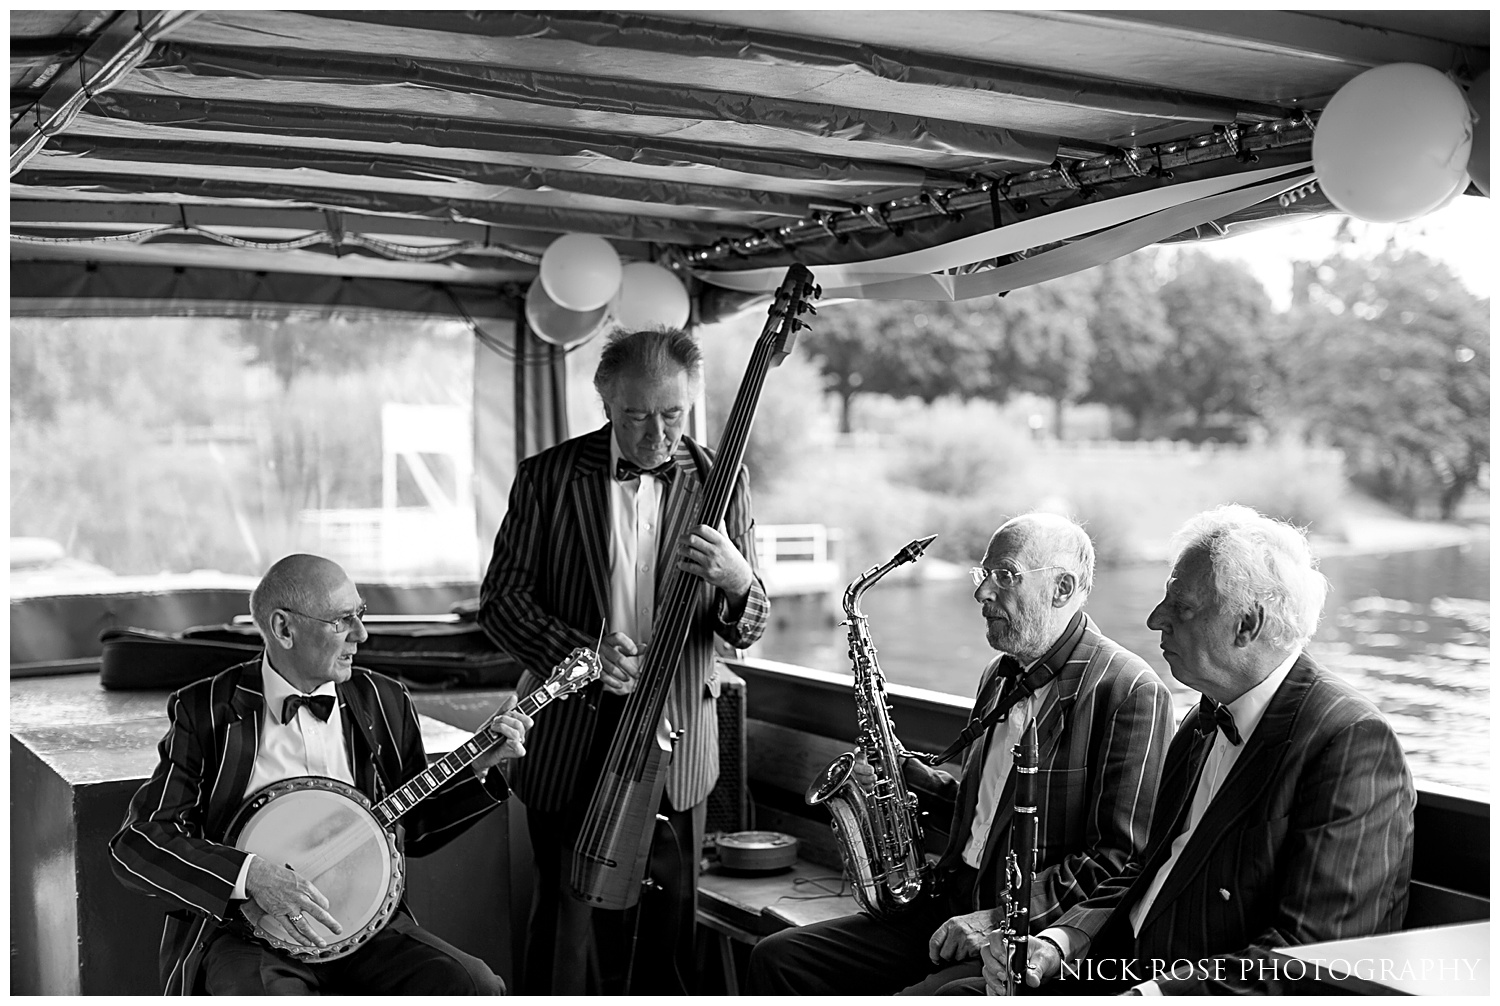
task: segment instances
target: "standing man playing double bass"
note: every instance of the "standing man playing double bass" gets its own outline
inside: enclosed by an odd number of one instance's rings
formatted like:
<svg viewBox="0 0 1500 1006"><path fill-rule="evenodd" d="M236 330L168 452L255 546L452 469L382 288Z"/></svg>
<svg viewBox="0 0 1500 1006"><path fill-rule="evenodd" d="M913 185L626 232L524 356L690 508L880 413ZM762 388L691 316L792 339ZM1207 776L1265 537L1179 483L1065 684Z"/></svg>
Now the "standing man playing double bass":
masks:
<svg viewBox="0 0 1500 1006"><path fill-rule="evenodd" d="M693 338L678 330L660 329L618 334L606 346L593 379L609 423L524 460L518 469L481 594L480 623L493 640L523 662L522 696L545 680L546 671L576 646L593 647L602 634L603 682L547 716L528 738L529 758L513 781L526 806L538 878L528 939L523 990L529 993L691 992L697 867L704 828L706 799L718 775L716 635L735 647L747 647L762 635L770 607L753 565L753 526L746 473L740 470L722 529L694 523L713 456L681 431L702 386L702 356ZM681 660L675 671L657 740L672 749L649 867L652 884L635 912L591 910L571 894L568 858L630 692L634 690L669 576L677 569L702 579ZM597 951L601 987L587 988L591 944Z"/></svg>

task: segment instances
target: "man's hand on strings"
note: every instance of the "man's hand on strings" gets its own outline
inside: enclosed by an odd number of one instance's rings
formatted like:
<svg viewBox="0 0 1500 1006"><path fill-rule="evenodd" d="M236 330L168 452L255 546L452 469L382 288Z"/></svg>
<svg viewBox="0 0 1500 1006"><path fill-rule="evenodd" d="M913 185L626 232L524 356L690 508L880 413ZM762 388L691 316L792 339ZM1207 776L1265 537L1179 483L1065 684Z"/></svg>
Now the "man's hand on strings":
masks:
<svg viewBox="0 0 1500 1006"><path fill-rule="evenodd" d="M482 727L493 734L504 738L504 742L492 748L472 763L473 770L482 779L492 767L501 761L525 756L524 739L533 722L530 716L515 710L518 700L513 694L504 700L496 714Z"/></svg>
<svg viewBox="0 0 1500 1006"><path fill-rule="evenodd" d="M621 696L630 694L636 686L640 673L640 661L647 647L638 645L625 633L617 631L605 636L599 648L604 689L611 694Z"/></svg>
<svg viewBox="0 0 1500 1006"><path fill-rule="evenodd" d="M310 924L310 919L316 920L336 934L342 934L342 926L328 911L329 901L314 885L289 868L271 862L258 855L252 859L246 878L245 888L250 897L241 908L245 916L254 925L260 925L264 916L274 916L283 923L291 941L306 946L326 946L326 941Z"/></svg>
<svg viewBox="0 0 1500 1006"><path fill-rule="evenodd" d="M753 579L753 572L749 563L729 537L717 529L702 523L683 538L677 565L678 569L700 577L719 589L731 599L741 600L748 595Z"/></svg>

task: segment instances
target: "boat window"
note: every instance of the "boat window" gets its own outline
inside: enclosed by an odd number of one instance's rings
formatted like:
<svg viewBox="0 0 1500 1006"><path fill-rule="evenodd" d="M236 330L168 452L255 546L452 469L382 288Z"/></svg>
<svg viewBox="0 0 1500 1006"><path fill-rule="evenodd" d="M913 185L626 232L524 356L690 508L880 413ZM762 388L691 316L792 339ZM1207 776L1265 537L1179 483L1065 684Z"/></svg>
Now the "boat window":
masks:
<svg viewBox="0 0 1500 1006"><path fill-rule="evenodd" d="M473 501L472 400L474 343L466 324L387 317L307 317L271 318L17 318L11 322L11 484L12 586L29 594L107 589L113 577L256 577L274 560L293 551L313 551L338 560L358 582L477 581L479 560Z"/></svg>

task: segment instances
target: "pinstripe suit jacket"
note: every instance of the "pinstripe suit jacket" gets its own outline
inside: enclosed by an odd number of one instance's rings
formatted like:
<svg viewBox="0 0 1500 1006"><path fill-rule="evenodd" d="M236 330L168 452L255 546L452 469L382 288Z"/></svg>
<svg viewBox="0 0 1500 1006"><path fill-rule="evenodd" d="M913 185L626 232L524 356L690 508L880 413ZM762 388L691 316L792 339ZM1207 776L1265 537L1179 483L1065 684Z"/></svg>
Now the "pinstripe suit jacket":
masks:
<svg viewBox="0 0 1500 1006"><path fill-rule="evenodd" d="M124 826L111 840L112 866L118 878L130 888L168 903L159 964L166 994L193 994L206 938L231 917L230 897L246 854L221 842L242 801L254 766L264 711L260 658L174 692L167 701L168 729L159 746L160 762L132 800ZM355 667L350 680L335 687L356 788L375 801L428 766L416 713L404 686L380 674ZM485 782L465 771L401 819L405 850L418 857L440 847L506 798L508 787L498 772L490 772Z"/></svg>
<svg viewBox="0 0 1500 1006"><path fill-rule="evenodd" d="M1263 949L1369 935L1398 929L1405 915L1413 847L1414 784L1399 743L1388 722L1367 698L1302 654L1275 693L1261 721L1204 814L1145 917L1138 940L1130 933L1129 910L1145 893L1182 828L1213 736L1196 730L1196 713L1188 716L1170 746L1157 804L1159 811L1144 862L1059 920L1092 936L1089 957L1176 961L1223 960L1214 974L1183 974L1162 982L1164 992L1187 994L1271 992L1252 966Z"/></svg>
<svg viewBox="0 0 1500 1006"><path fill-rule="evenodd" d="M607 425L525 459L519 466L481 593L480 624L496 643L518 658L525 667L518 691L527 695L574 647L594 648L609 611L610 542L608 533L611 428ZM764 588L756 576L744 611L736 621L726 621L723 595L704 582L694 596L697 608L664 710L675 729L682 730L666 775L665 791L674 808L685 810L706 798L718 777L718 739L715 701L720 691L712 647L715 633L734 647L747 647L762 635L770 610ZM513 784L529 808L558 812L588 802L624 703L596 683L537 722L527 737L528 755L511 770ZM703 479L691 452L698 448L684 435L674 458L676 470L664 496L655 590L663 599L680 538L698 524ZM753 524L746 471L742 467L725 516L725 531L754 568Z"/></svg>
<svg viewBox="0 0 1500 1006"><path fill-rule="evenodd" d="M1052 690L1037 713L1039 764L1037 850L1031 909L1033 931L1043 928L1069 907L1085 899L1145 848L1158 782L1172 725L1170 692L1150 665L1106 637L1086 615L1083 634L1054 681ZM955 797L955 815L940 866L958 865L970 835L984 759L984 743L974 743L965 756L961 783L912 761L906 763ZM1015 772L1005 782L987 840L973 896L973 908L996 908L1005 885L1002 857L1008 843L1014 808ZM980 680L986 680L1001 659L998 655Z"/></svg>

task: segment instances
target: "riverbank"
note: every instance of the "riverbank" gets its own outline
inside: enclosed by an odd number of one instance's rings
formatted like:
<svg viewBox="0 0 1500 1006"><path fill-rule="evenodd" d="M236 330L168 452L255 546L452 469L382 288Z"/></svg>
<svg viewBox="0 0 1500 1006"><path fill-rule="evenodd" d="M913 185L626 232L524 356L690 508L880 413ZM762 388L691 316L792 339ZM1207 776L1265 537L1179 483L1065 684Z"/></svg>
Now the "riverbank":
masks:
<svg viewBox="0 0 1500 1006"><path fill-rule="evenodd" d="M1352 494L1345 499L1341 514L1344 529L1339 537L1313 536L1314 547L1319 556L1389 553L1476 543L1488 540L1490 534L1488 496L1477 499L1463 509L1461 521L1433 521L1413 520L1365 496Z"/></svg>
<svg viewBox="0 0 1500 1006"><path fill-rule="evenodd" d="M1490 532L1487 498L1467 507L1464 521L1417 521L1362 495L1351 494L1344 500L1338 519L1342 529L1339 535L1309 534L1313 550L1320 559L1338 556L1375 555L1468 545L1488 547ZM966 576L967 565L929 556L902 576L900 571L894 571L891 578L938 582ZM1163 563L1171 558L1170 543L1157 539L1134 543L1129 560L1109 564L1114 568Z"/></svg>

